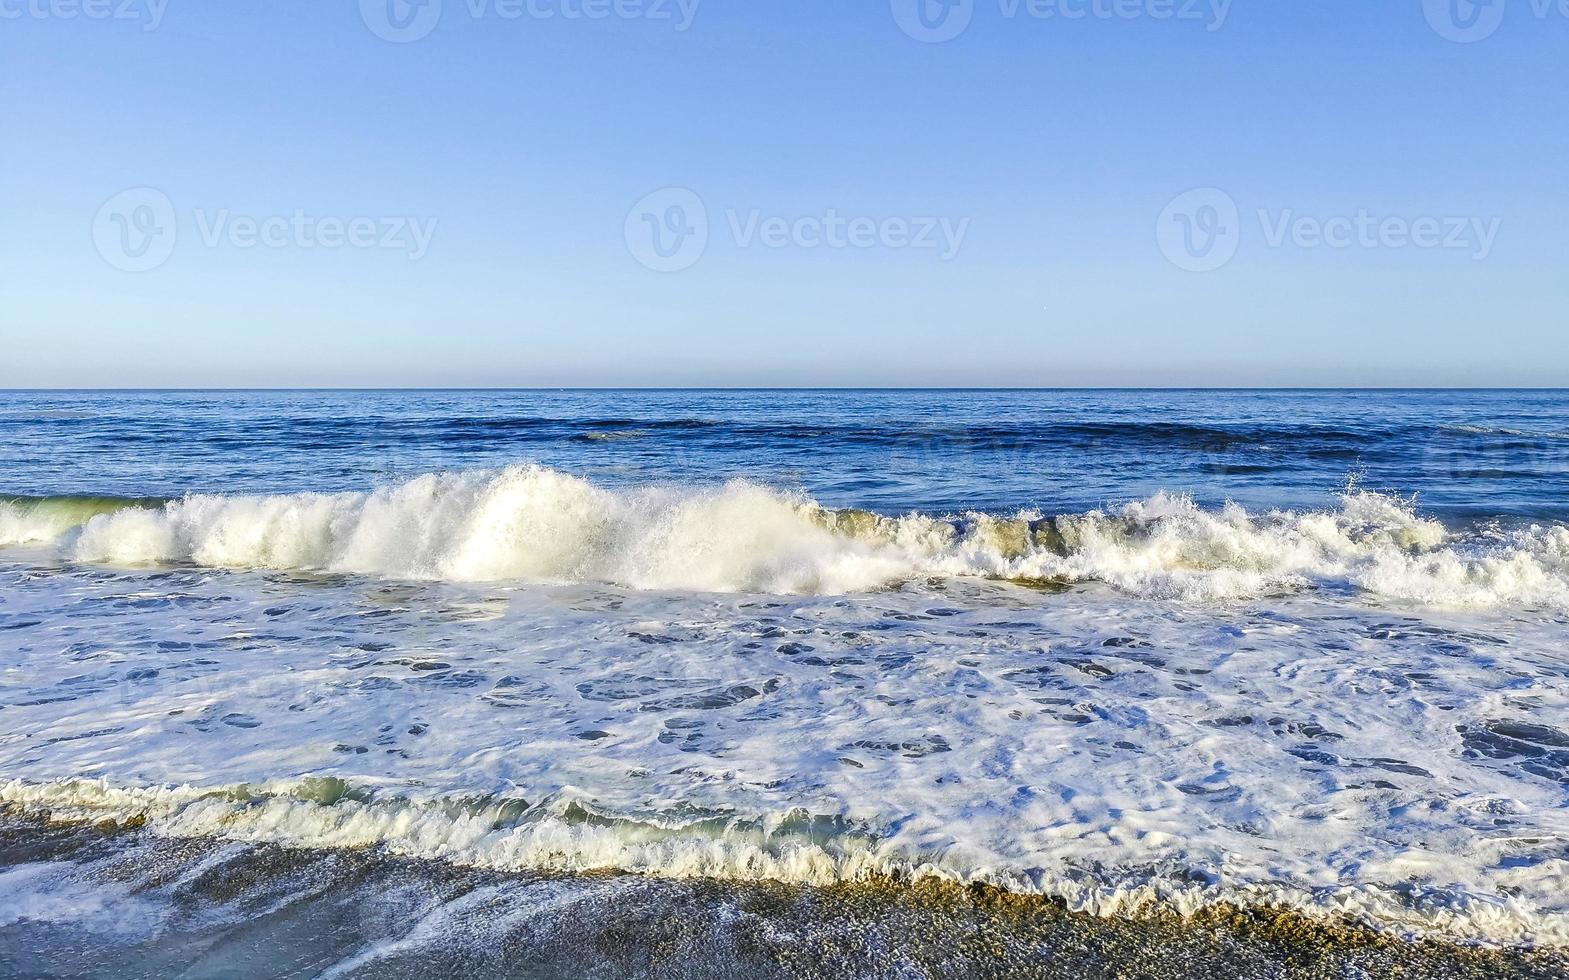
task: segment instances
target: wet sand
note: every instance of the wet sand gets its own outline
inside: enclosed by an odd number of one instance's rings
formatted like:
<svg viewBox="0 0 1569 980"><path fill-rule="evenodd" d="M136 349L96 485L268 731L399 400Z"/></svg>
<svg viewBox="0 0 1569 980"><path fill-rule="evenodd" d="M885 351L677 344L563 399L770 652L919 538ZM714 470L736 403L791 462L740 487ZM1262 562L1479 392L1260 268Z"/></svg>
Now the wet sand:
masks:
<svg viewBox="0 0 1569 980"><path fill-rule="evenodd" d="M1289 913L1219 909L1188 920L1170 914L1111 920L1068 912L1054 903L983 888L884 881L827 888L604 876L516 875L392 857L372 851L315 851L200 840L166 840L135 827L52 824L13 815L0 818L0 975L7 977L300 977L739 978L836 977L1227 978L1433 977L1562 979L1569 976L1569 956L1556 951L1465 948L1433 941L1409 942L1345 924L1314 922Z"/></svg>

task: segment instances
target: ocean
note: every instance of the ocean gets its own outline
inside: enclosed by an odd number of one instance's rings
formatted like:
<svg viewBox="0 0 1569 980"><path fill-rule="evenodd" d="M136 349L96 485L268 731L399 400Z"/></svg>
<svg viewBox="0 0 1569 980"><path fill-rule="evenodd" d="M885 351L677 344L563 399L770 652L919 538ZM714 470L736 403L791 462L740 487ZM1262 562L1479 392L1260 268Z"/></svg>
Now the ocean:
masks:
<svg viewBox="0 0 1569 980"><path fill-rule="evenodd" d="M1364 976L1407 967L1455 976L1564 976L1569 930L1569 391L861 391L0 392L0 976L192 976Z"/></svg>

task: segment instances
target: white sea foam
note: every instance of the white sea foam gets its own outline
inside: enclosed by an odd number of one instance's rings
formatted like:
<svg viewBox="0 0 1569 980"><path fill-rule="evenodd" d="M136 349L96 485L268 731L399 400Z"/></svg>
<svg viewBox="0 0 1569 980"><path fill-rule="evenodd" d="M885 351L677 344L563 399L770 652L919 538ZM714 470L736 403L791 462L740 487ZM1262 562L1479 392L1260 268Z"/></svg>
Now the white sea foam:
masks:
<svg viewBox="0 0 1569 980"><path fill-rule="evenodd" d="M509 871L591 872L614 871L661 877L780 882L821 886L885 878L989 884L1010 891L1060 900L1073 911L1104 917L1136 915L1163 910L1189 916L1219 905L1292 910L1311 918L1352 922L1405 937L1434 937L1502 945L1569 946L1569 915L1541 911L1525 901L1453 890L1425 894L1373 884L1309 889L1271 881L1199 882L1177 870L1084 868L1066 874L989 865L963 848L949 847L922 854L867 834L825 834L799 812L752 818L651 817L640 820L608 818L583 809L576 801L559 800L524 815L503 800L374 801L342 797L343 784L329 780L326 800L321 780L211 789L188 787L115 787L103 781L70 780L46 784L0 783L0 803L57 820L142 820L155 833L178 838L210 838L308 848L375 848L394 855Z"/></svg>
<svg viewBox="0 0 1569 980"><path fill-rule="evenodd" d="M1244 598L1316 588L1346 589L1438 606L1569 608L1569 528L1542 525L1484 539L1459 540L1400 498L1352 489L1329 511L1250 514L1235 504L1207 511L1183 496L1161 494L1114 509L1042 519L1040 514L881 517L856 511L830 511L804 497L781 494L740 480L708 490L654 486L614 491L542 466L517 466L502 471L427 475L371 493L240 496L194 495L155 508L71 499L0 504L0 548L51 543L69 558L122 565L187 562L210 567L320 570L419 580L552 583L607 582L639 589L824 594L870 591L917 578L981 576L1015 580L1102 581L1137 595L1198 600Z"/></svg>
<svg viewBox="0 0 1569 980"><path fill-rule="evenodd" d="M1327 590L1241 603L1159 603L1095 585L1052 596L975 578L941 579L856 598L665 592L596 585L539 588L182 569L36 568L0 563L0 629L9 653L0 680L0 777L8 800L85 818L147 814L157 832L320 847L377 847L415 856L509 867L829 882L877 873L928 874L1059 896L1083 910L1110 913L1158 900L1178 909L1214 901L1288 903L1306 910L1344 910L1385 928L1511 943L1569 943L1569 732L1562 615L1495 611L1394 611Z"/></svg>

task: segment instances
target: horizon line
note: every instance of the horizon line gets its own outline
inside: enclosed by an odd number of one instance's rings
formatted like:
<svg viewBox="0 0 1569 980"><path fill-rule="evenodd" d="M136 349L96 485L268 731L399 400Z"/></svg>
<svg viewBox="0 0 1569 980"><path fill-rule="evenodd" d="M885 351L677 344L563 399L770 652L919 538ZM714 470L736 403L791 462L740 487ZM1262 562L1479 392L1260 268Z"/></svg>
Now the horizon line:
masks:
<svg viewBox="0 0 1569 980"><path fill-rule="evenodd" d="M1485 385L1463 386L1429 385L1278 385L1268 386L1196 385L968 386L834 385L722 385L650 386L626 385L432 386L372 386L338 385L304 386L279 385L273 386L90 386L0 387L1 394L87 393L309 393L524 392L959 392L1263 392L1550 392L1569 391L1569 385Z"/></svg>

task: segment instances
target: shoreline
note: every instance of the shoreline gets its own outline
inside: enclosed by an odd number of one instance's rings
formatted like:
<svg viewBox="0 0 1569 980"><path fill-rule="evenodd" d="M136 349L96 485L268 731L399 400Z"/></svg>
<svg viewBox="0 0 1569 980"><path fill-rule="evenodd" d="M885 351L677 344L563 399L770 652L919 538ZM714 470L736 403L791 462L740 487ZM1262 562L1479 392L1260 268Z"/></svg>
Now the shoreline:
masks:
<svg viewBox="0 0 1569 980"><path fill-rule="evenodd" d="M810 976L874 970L882 937L903 936L900 952L929 976L1116 976L1387 975L1393 972L1480 978L1555 978L1569 970L1569 949L1474 946L1435 938L1403 939L1349 921L1323 921L1288 909L1216 905L1186 916L1168 908L1113 918L1068 910L1061 900L927 878L903 881L886 878L822 885L654 877L626 872L508 872L390 854L378 848L312 848L159 835L140 820L55 820L0 807L0 880L18 868L70 872L80 884L104 889L106 908L130 895L171 908L146 941L188 949L196 933L221 946L267 926L268 917L311 922L402 888L430 894L452 943L467 944L481 925L515 916L537 931L542 916L572 936L566 943L512 939L487 949L485 975L558 975L587 963L621 962L634 976L693 975L648 967L655 950L672 943L704 961L700 976ZM437 911L425 908L411 918L363 916L351 930L354 948L318 951L347 964L357 957L378 976L391 961L402 976L441 972L471 961L478 951L406 943ZM57 955L56 945L95 936L91 918L70 924L27 917L0 918L0 949L19 956L0 975L26 962L27 949ZM271 909L252 925L215 925L205 920L261 904ZM735 931L724 956L706 948L700 937L717 928ZM111 945L126 938L123 920L96 936ZM308 896L277 903L276 894Z"/></svg>

